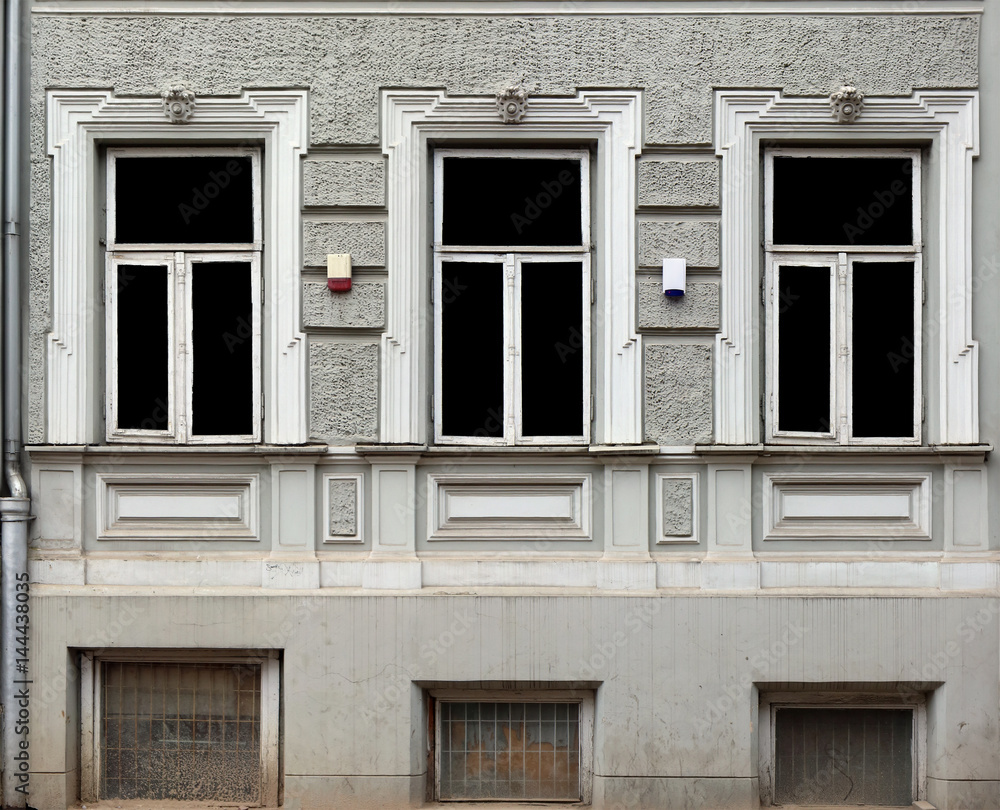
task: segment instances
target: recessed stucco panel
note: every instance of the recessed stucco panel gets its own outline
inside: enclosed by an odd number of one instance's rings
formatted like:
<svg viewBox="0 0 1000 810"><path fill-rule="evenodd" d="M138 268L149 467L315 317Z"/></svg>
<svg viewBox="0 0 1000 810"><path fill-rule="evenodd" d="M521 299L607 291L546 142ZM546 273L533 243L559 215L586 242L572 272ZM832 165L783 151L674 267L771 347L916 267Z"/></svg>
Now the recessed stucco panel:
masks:
<svg viewBox="0 0 1000 810"><path fill-rule="evenodd" d="M637 169L637 182L638 202L640 206L696 207L719 206L719 163L717 159L703 160L664 160L654 159L639 161Z"/></svg>
<svg viewBox="0 0 1000 810"><path fill-rule="evenodd" d="M370 282L354 281L350 293L331 292L325 282L304 282L302 288L303 328L357 328L382 329L385 324L385 283L380 281Z"/></svg>
<svg viewBox="0 0 1000 810"><path fill-rule="evenodd" d="M369 343L337 342L322 342L311 340L309 350L310 372L310 436L335 444L376 440L378 430L378 345Z"/></svg>
<svg viewBox="0 0 1000 810"><path fill-rule="evenodd" d="M705 329L718 330L720 325L720 285L715 281L687 283L685 295L680 297L668 297L663 294L662 281L639 281L638 286L638 326L640 330Z"/></svg>
<svg viewBox="0 0 1000 810"><path fill-rule="evenodd" d="M689 267L715 268L719 266L720 258L720 227L717 221L639 221L638 226L639 254L639 265L643 267L662 267L663 258L685 258Z"/></svg>
<svg viewBox="0 0 1000 810"><path fill-rule="evenodd" d="M674 345L650 344L645 347L645 439L667 445L685 445L710 442L712 437L712 398L713 384L712 348L705 345L678 344Z"/></svg>
<svg viewBox="0 0 1000 810"><path fill-rule="evenodd" d="M664 478L662 482L662 510L663 518L662 533L664 537L690 537L693 533L693 516L694 512L693 493L694 483L691 478Z"/></svg>
<svg viewBox="0 0 1000 810"><path fill-rule="evenodd" d="M316 159L306 160L303 164L303 193L305 206L385 206L385 164L383 158L365 158L348 160Z"/></svg>
<svg viewBox="0 0 1000 810"><path fill-rule="evenodd" d="M305 221L303 225L303 237L304 265L312 267L326 267L328 253L350 253L353 267L381 267L385 265L385 224L381 222L337 222Z"/></svg>

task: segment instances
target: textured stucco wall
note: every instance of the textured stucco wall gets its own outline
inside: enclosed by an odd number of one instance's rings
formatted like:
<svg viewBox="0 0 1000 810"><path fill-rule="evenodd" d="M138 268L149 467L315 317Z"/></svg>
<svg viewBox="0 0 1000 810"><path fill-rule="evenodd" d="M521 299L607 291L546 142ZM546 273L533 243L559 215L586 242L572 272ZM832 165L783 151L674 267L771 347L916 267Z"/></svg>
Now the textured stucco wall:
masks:
<svg viewBox="0 0 1000 810"><path fill-rule="evenodd" d="M637 193L639 206L704 207L718 206L720 201L720 169L718 160L667 160L654 159L639 161L637 168Z"/></svg>
<svg viewBox="0 0 1000 810"><path fill-rule="evenodd" d="M662 533L664 537L687 537L693 533L693 481L689 479L663 479L662 484Z"/></svg>
<svg viewBox="0 0 1000 810"><path fill-rule="evenodd" d="M374 441L378 436L378 359L379 347L376 343L334 342L323 342L311 337L309 348L309 360L311 385L310 408L310 437L336 444L357 441Z"/></svg>
<svg viewBox="0 0 1000 810"><path fill-rule="evenodd" d="M699 329L718 330L720 326L720 284L714 281L700 282L688 281L684 297L668 297L663 294L662 281L638 281L638 326L640 330L664 330Z"/></svg>
<svg viewBox="0 0 1000 810"><path fill-rule="evenodd" d="M354 328L383 329L385 322L385 283L380 281L354 281L350 293L331 293L326 282L305 282L302 286L303 327L307 329L328 328Z"/></svg>
<svg viewBox="0 0 1000 810"><path fill-rule="evenodd" d="M849 78L871 95L906 95L915 87L972 87L978 81L978 17L921 15L749 16L548 17L239 17L222 14L215 16L35 16L32 31L31 181L28 441L43 441L45 336L50 326L50 175L44 140L44 92L47 87L112 88L120 94L153 95L180 79L199 95L236 94L246 87L308 87L312 145L378 145L378 93L381 87L444 87L451 94L488 94L520 81L544 95L572 94L579 87L643 87L646 144L710 144L713 87L778 87L790 94L825 95ZM307 207L380 206L384 200L383 165L377 153L306 162L303 199ZM639 168L641 205L711 206L716 184L711 162L660 161ZM385 264L384 224L380 221L304 222L305 265L321 268L327 252L352 252L356 266L381 267ZM649 222L639 225L640 265L654 268L665 255L686 255L691 266L716 267L719 259L717 222ZM666 186L674 176L687 186L673 195Z"/></svg>
<svg viewBox="0 0 1000 810"><path fill-rule="evenodd" d="M364 158L348 160L306 160L303 164L303 191L304 205L308 207L339 206L372 206L377 207L385 205L385 162L380 158Z"/></svg>
<svg viewBox="0 0 1000 810"><path fill-rule="evenodd" d="M713 380L712 347L705 345L680 344L674 345L648 344L645 349L645 439L665 445L686 445L712 441L712 392Z"/></svg>

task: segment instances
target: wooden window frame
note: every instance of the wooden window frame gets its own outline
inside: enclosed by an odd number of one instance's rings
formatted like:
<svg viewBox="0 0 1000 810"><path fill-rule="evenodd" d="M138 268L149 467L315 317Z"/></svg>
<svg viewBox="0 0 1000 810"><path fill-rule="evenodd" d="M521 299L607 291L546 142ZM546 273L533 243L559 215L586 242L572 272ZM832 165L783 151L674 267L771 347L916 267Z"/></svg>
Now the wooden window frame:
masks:
<svg viewBox="0 0 1000 810"><path fill-rule="evenodd" d="M242 147L182 147L171 148L153 147L112 147L107 149L107 243L105 280L106 366L106 437L109 442L161 444L254 444L262 441L262 316L263 280L261 259L262 247L262 188L261 153L259 149ZM117 160L122 157L166 157L181 158L198 156L251 157L253 208L253 241L248 243L115 243ZM190 431L193 387L191 286L188 282L194 265L215 262L247 262L251 265L253 430L250 434L192 435ZM168 266L168 425L166 430L121 429L117 427L118 383L116 269L121 264Z"/></svg>
<svg viewBox="0 0 1000 810"><path fill-rule="evenodd" d="M765 423L768 439L776 444L859 445L900 446L922 444L923 391L922 372L922 329L923 283L921 219L921 149L895 147L871 148L780 147L764 151L765 264L764 297L766 332L766 380ZM774 157L805 157L857 157L908 158L913 162L912 183L912 244L851 246L847 251L844 245L773 244ZM857 437L853 436L852 365L853 347L853 269L855 262L913 262L914 348L913 432L911 437ZM778 426L780 395L778 379L780 296L776 293L778 268L782 266L804 266L829 267L831 272L830 399L831 430L825 432L781 431Z"/></svg>
<svg viewBox="0 0 1000 810"><path fill-rule="evenodd" d="M911 691L898 690L894 692L872 693L818 691L814 692L777 692L762 694L760 698L758 729L759 771L762 807L781 807L791 810L804 806L796 804L774 804L776 765L776 713L779 708L852 709L911 709L913 714L912 755L912 789L913 801L926 800L927 732L926 693L915 689ZM843 806L863 810L870 806L853 804ZM883 810L893 810L888 806Z"/></svg>
<svg viewBox="0 0 1000 810"><path fill-rule="evenodd" d="M580 767L580 798L576 800L530 800L530 804L552 804L562 806L588 805L592 802L593 790L594 722L595 698L593 690L553 689L549 690L433 689L429 693L435 704L442 702L539 703L570 703L579 705ZM441 714L436 705L433 712L434 718L433 762L434 772L433 794L435 801L444 803L469 802L465 799L440 799L441 747L437 743L441 738ZM523 804L525 800L517 798L490 801L502 805L507 802Z"/></svg>
<svg viewBox="0 0 1000 810"><path fill-rule="evenodd" d="M101 663L116 663L173 664L177 663L210 664L258 664L261 668L261 698L260 715L261 767L260 807L278 807L279 769L280 661L278 651L269 650L152 650L143 648L108 651L84 651L80 652L81 724L80 755L81 775L80 784L81 802L96 802L100 800L100 777Z"/></svg>
<svg viewBox="0 0 1000 810"><path fill-rule="evenodd" d="M435 443L446 445L488 446L589 445L591 437L592 407L591 369L591 310L594 298L591 271L590 202L590 152L585 149L525 149L442 148L434 151L434 255L432 289L434 317L434 397L433 418ZM565 246L443 245L443 160L448 157L474 157L564 159L575 159L581 162L581 244ZM457 436L445 434L443 426L442 361L442 266L445 261L503 264L505 285L503 309L504 335L504 435L500 437ZM523 265L578 261L582 264L582 327L583 377L582 384L583 434L576 436L524 436L522 420L521 347L521 324L519 303L521 295L521 269Z"/></svg>

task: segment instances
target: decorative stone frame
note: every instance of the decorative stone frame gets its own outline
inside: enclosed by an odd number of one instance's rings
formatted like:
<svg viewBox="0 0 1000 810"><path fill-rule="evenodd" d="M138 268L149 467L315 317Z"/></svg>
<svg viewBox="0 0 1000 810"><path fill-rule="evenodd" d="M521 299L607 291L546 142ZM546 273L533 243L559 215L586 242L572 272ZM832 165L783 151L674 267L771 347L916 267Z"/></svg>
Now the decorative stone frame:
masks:
<svg viewBox="0 0 1000 810"><path fill-rule="evenodd" d="M236 98L199 98L196 114L182 127L164 117L162 98L116 98L110 91L54 90L47 93L47 149L52 161L53 254L52 259L52 327L47 346L47 442L54 444L91 444L104 439L97 429L100 396L104 393L92 371L104 365L104 347L95 340L95 292L98 288L97 240L101 235L94 202L100 144L155 143L169 147L219 142L264 144L263 170L264 239L262 272L265 286L262 390L265 397L264 441L273 444L299 444L307 441L307 356L305 338L299 327L301 247L299 212L301 195L300 162L308 146L307 92L300 90L251 90Z"/></svg>
<svg viewBox="0 0 1000 810"><path fill-rule="evenodd" d="M385 90L381 98L382 146L388 161L388 231L387 264L390 268L386 333L382 338L381 439L383 443L424 444L428 437L430 304L428 298L430 267L427 246L431 244L429 153L431 145L460 140L464 146L479 140L508 147L551 145L553 141L595 144L597 158L592 177L597 203L591 234L596 245L592 273L597 282L600 319L595 334L593 369L596 382L596 421L591 442L607 444L639 444L642 440L642 347L636 327L635 159L641 152L642 131L641 93L634 91L581 91L573 98L533 98L525 117L516 127L505 124L497 112L496 97L448 97L443 91Z"/></svg>
<svg viewBox="0 0 1000 810"><path fill-rule="evenodd" d="M929 181L923 207L935 242L923 255L929 281L936 281L936 308L925 310L925 319L937 321L937 346L930 346L924 357L937 357L937 372L923 374L931 404L925 442L936 444L978 444L978 343L972 339L971 175L973 158L979 153L978 93L974 91L917 91L909 98L865 98L864 113L849 127L831 118L828 98L785 98L778 91L726 90L715 93L716 154L722 157L722 283L724 292L720 333L717 338L715 376L715 441L720 444L757 444L761 438L760 398L762 346L758 286L761 275L761 187L760 157L762 145L824 144L895 145L930 144L931 154L924 167Z"/></svg>

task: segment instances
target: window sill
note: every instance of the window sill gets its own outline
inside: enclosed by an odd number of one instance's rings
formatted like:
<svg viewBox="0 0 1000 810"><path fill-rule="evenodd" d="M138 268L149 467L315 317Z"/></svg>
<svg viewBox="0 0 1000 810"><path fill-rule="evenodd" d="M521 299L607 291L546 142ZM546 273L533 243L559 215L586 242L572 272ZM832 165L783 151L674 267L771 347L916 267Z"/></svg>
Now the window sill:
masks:
<svg viewBox="0 0 1000 810"><path fill-rule="evenodd" d="M827 458L834 456L853 457L876 456L924 457L961 456L984 457L994 450L993 444L987 443L968 445L963 444L949 445L791 445L780 444L726 445L716 444L695 446L695 453L703 455L729 455L756 456L760 458L772 458L783 461L787 457L794 457L798 459L807 459L812 456Z"/></svg>
<svg viewBox="0 0 1000 810"><path fill-rule="evenodd" d="M200 456L219 457L217 456L266 458L281 457L313 457L325 455L328 449L326 444L290 445L252 444L240 445L161 445L139 444L87 445L26 445L25 450L30 457L45 458L51 461L61 460L70 457L79 460L108 463L144 460L164 460L174 457L193 461Z"/></svg>

